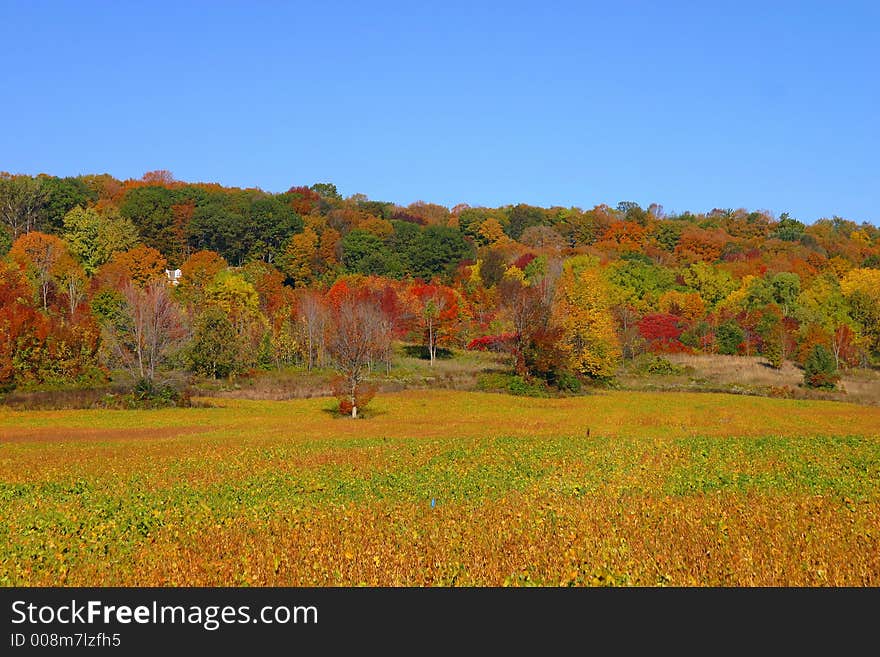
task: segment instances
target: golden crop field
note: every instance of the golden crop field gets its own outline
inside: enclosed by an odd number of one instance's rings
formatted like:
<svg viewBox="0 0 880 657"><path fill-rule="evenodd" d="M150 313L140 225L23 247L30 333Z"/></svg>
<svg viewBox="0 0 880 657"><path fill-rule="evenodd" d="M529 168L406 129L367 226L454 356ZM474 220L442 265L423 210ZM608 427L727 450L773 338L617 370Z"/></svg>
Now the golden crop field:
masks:
<svg viewBox="0 0 880 657"><path fill-rule="evenodd" d="M283 401L209 400L212 407L147 411L0 411L0 583L7 585L191 586L472 585L880 586L880 408L839 403L709 394L608 392L567 399L536 399L474 392L410 391L376 397L366 419L334 418L327 399Z"/></svg>

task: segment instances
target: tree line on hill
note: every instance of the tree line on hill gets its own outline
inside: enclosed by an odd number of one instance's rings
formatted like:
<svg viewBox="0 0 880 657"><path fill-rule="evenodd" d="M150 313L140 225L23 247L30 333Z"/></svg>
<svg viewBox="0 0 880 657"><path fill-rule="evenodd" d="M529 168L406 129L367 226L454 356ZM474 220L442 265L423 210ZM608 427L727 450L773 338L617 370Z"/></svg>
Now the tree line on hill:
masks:
<svg viewBox="0 0 880 657"><path fill-rule="evenodd" d="M341 407L354 413L370 394L363 382L374 368L390 367L393 340L417 341L432 364L443 346L505 352L518 375L567 390L612 377L621 360L643 353L681 352L762 355L777 369L787 359L805 367L807 385L834 387L839 368L874 366L880 357L880 228L835 216L808 225L785 214L729 209L667 215L661 206L624 202L590 208L513 205L494 208L413 203L405 207L356 195L344 199L330 183L293 187L283 194L179 181L161 170L124 182L105 174L67 177L0 174L0 385L5 388L105 382L114 369L125 368L149 383L167 366L214 378L289 365L338 368ZM166 271L180 268L181 280L170 281Z"/></svg>

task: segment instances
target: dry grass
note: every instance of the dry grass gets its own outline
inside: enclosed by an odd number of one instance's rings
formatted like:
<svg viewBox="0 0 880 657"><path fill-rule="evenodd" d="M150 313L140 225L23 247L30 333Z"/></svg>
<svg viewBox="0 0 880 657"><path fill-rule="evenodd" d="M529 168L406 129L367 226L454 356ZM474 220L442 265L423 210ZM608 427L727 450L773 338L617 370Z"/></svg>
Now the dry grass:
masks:
<svg viewBox="0 0 880 657"><path fill-rule="evenodd" d="M392 369L389 373L383 363L375 363L369 377L380 392L398 392L404 390L471 390L475 388L478 376L485 370L506 366L508 359L500 354L455 350L452 359L438 358L433 366L426 360L406 355L404 344L398 343L395 347L395 354ZM204 395L226 399L265 400L276 401L330 396L332 392L332 383L335 373L329 369L318 369L308 372L301 368L292 368L280 371L272 370L230 380L203 380L197 385Z"/></svg>
<svg viewBox="0 0 880 657"><path fill-rule="evenodd" d="M664 357L674 363L694 368L696 375L716 383L739 383L771 386L796 386L803 381L803 372L790 361L785 361L779 370L770 367L768 361L761 357L692 354L669 354Z"/></svg>
<svg viewBox="0 0 880 657"><path fill-rule="evenodd" d="M662 376L633 376L624 374L620 379L624 387L637 389L696 390L701 389L766 395L781 391L792 398L836 400L864 404L880 404L880 371L863 369L843 371L838 390L832 392L812 390L803 387L803 371L787 360L779 370L773 369L763 357L691 354L668 354L663 357L675 364L690 368L690 372L684 375Z"/></svg>

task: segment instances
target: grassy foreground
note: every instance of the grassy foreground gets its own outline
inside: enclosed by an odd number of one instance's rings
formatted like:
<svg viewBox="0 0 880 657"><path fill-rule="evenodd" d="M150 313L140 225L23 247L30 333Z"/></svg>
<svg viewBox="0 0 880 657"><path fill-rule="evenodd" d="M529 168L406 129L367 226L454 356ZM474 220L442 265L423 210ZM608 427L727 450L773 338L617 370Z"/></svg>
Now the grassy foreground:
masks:
<svg viewBox="0 0 880 657"><path fill-rule="evenodd" d="M569 399L536 399L467 392L413 391L378 396L367 420L334 419L327 399L280 401L214 400L215 407L150 411L0 411L0 584L7 585L664 585L880 585L880 408L839 403L709 394L609 392Z"/></svg>

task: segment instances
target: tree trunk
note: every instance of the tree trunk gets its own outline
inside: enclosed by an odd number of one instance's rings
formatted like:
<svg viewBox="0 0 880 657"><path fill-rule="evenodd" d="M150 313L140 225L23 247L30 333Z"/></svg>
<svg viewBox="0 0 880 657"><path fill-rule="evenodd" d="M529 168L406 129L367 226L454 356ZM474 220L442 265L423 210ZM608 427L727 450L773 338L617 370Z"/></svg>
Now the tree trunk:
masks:
<svg viewBox="0 0 880 657"><path fill-rule="evenodd" d="M157 359L157 346L154 339L151 343L149 352L148 365L149 378L152 382L155 377L155 367Z"/></svg>
<svg viewBox="0 0 880 657"><path fill-rule="evenodd" d="M68 292L70 307L70 315L72 320L75 312L78 299L75 296L74 292L75 292L73 283L69 281L68 286Z"/></svg>
<svg viewBox="0 0 880 657"><path fill-rule="evenodd" d="M840 357L841 345L839 341L835 336L832 340L832 352L834 356L835 360L835 365L836 369L840 369Z"/></svg>

